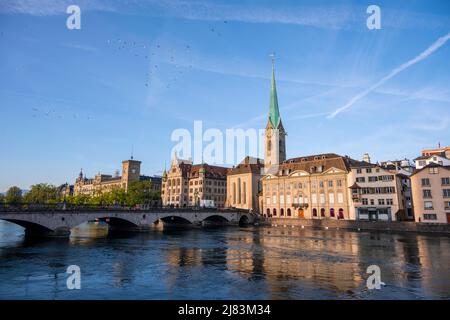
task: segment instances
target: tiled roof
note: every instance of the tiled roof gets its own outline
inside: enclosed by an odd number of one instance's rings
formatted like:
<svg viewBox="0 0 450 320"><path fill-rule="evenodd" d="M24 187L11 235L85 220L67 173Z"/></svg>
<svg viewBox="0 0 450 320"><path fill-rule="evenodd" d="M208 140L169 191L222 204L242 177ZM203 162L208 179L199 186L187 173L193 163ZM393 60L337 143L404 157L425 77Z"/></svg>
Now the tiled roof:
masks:
<svg viewBox="0 0 450 320"><path fill-rule="evenodd" d="M189 176L190 178L198 177L201 169L205 169L205 176L209 178L225 178L228 170L228 168L224 167L217 166L213 166L206 164L199 164L195 165L191 165Z"/></svg>
<svg viewBox="0 0 450 320"><path fill-rule="evenodd" d="M228 175L233 175L237 174L248 173L261 174L261 170L264 166L264 161L261 159L247 156L244 159L240 164L233 168L228 169Z"/></svg>
<svg viewBox="0 0 450 320"><path fill-rule="evenodd" d="M345 171L349 171L351 167L360 166L362 165L367 166L372 166L370 164L352 159L346 156L341 156L337 154L331 153L321 154L295 158L289 159L285 161L280 165L280 169L283 170L287 169L293 171L297 170L301 170L312 173L318 173L323 172L331 168L336 168Z"/></svg>
<svg viewBox="0 0 450 320"><path fill-rule="evenodd" d="M450 171L450 166L445 166L435 163L431 163L427 165L420 169L415 169L413 173L410 175L412 176L428 168L437 167L443 168Z"/></svg>

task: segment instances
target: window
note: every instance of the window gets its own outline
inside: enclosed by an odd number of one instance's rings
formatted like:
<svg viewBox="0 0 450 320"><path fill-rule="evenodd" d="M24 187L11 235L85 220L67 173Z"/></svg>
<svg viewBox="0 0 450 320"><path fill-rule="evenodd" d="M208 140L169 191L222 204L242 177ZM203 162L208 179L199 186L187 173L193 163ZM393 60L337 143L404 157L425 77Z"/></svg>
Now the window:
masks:
<svg viewBox="0 0 450 320"><path fill-rule="evenodd" d="M356 180L356 182L363 183L365 182L365 177L357 177Z"/></svg>
<svg viewBox="0 0 450 320"><path fill-rule="evenodd" d="M274 207L273 212L273 216L276 216L277 215L277 211Z"/></svg>
<svg viewBox="0 0 450 320"><path fill-rule="evenodd" d="M313 210L313 216L316 217L317 217L317 210L315 207Z"/></svg>
<svg viewBox="0 0 450 320"><path fill-rule="evenodd" d="M312 203L315 204L317 203L317 194L312 194L311 199Z"/></svg>
<svg viewBox="0 0 450 320"><path fill-rule="evenodd" d="M437 220L437 215L435 214L424 214L423 217L424 215L424 220Z"/></svg>
<svg viewBox="0 0 450 320"><path fill-rule="evenodd" d="M291 203L291 196L290 195L286 195L286 203L289 204Z"/></svg>
<svg viewBox="0 0 450 320"><path fill-rule="evenodd" d="M433 205L432 201L425 201L424 204L424 209L427 210L431 210L433 209Z"/></svg>
<svg viewBox="0 0 450 320"><path fill-rule="evenodd" d="M335 213L334 208L331 208L330 211L330 217L335 217Z"/></svg>
<svg viewBox="0 0 450 320"><path fill-rule="evenodd" d="M426 189L421 191L423 191L423 198L432 198L431 191L432 190Z"/></svg>
<svg viewBox="0 0 450 320"><path fill-rule="evenodd" d="M378 177L376 176L370 176L368 179L369 182L376 182L378 179Z"/></svg>
<svg viewBox="0 0 450 320"><path fill-rule="evenodd" d="M445 198L449 198L450 196L450 189L443 189L443 197Z"/></svg>
<svg viewBox="0 0 450 320"><path fill-rule="evenodd" d="M430 186L430 182L429 178L422 178L421 181L421 185L424 186Z"/></svg>
<svg viewBox="0 0 450 320"><path fill-rule="evenodd" d="M323 208L321 208L321 217L325 217L325 209Z"/></svg>
<svg viewBox="0 0 450 320"><path fill-rule="evenodd" d="M445 210L449 210L450 208L450 201L445 201L444 204Z"/></svg>
<svg viewBox="0 0 450 320"><path fill-rule="evenodd" d="M328 187L332 188L333 186L333 181L331 180L329 181L328 182Z"/></svg>
<svg viewBox="0 0 450 320"><path fill-rule="evenodd" d="M385 205L385 200L383 199L378 199L378 205Z"/></svg>
<svg viewBox="0 0 450 320"><path fill-rule="evenodd" d="M291 216L291 210L289 207L287 210L287 216Z"/></svg>
<svg viewBox="0 0 450 320"><path fill-rule="evenodd" d="M284 204L284 195L280 195L280 204Z"/></svg>
<svg viewBox="0 0 450 320"><path fill-rule="evenodd" d="M371 168L367 168L366 171L366 173L371 173L372 171L372 169Z"/></svg>
<svg viewBox="0 0 450 320"><path fill-rule="evenodd" d="M430 167L429 169L429 173L432 174L438 174L439 172L439 168L435 167Z"/></svg>
<svg viewBox="0 0 450 320"><path fill-rule="evenodd" d="M393 205L393 199L386 199L387 206L388 205Z"/></svg>
<svg viewBox="0 0 450 320"><path fill-rule="evenodd" d="M342 187L342 180L338 179L340 180L335 181L337 182L337 186L340 187Z"/></svg>
<svg viewBox="0 0 450 320"><path fill-rule="evenodd" d="M269 205L270 205L270 197L266 197L266 204Z"/></svg>
<svg viewBox="0 0 450 320"><path fill-rule="evenodd" d="M448 177L444 178L441 178L441 181L442 185L450 185L450 178Z"/></svg>
<svg viewBox="0 0 450 320"><path fill-rule="evenodd" d="M362 204L364 205L368 205L368 199L366 198L362 198Z"/></svg>
<svg viewBox="0 0 450 320"><path fill-rule="evenodd" d="M344 219L344 211L341 207L338 212L339 212L338 217L338 219Z"/></svg>
<svg viewBox="0 0 450 320"><path fill-rule="evenodd" d="M322 188L324 187L324 182L323 181L319 181L319 187Z"/></svg>
<svg viewBox="0 0 450 320"><path fill-rule="evenodd" d="M426 166L426 161L424 160L420 160L419 162L419 166L424 167L422 166Z"/></svg>
<svg viewBox="0 0 450 320"><path fill-rule="evenodd" d="M339 192L338 194L337 192L337 199L338 203L343 203L344 201L343 197L343 193Z"/></svg>
<svg viewBox="0 0 450 320"><path fill-rule="evenodd" d="M370 205L374 205L375 204L374 199L370 199Z"/></svg>
<svg viewBox="0 0 450 320"><path fill-rule="evenodd" d="M282 207L280 210L280 216L284 216L284 210Z"/></svg>
<svg viewBox="0 0 450 320"><path fill-rule="evenodd" d="M329 196L329 202L330 204L334 204L334 199L335 201L334 194L335 193L330 193Z"/></svg>
<svg viewBox="0 0 450 320"><path fill-rule="evenodd" d="M276 201L276 197L275 194L272 198L272 203L274 204L278 203Z"/></svg>
<svg viewBox="0 0 450 320"><path fill-rule="evenodd" d="M356 170L357 174L361 174L362 172L362 170L360 169L358 169Z"/></svg>
<svg viewBox="0 0 450 320"><path fill-rule="evenodd" d="M320 204L324 204L325 202L325 194L321 193L320 196Z"/></svg>

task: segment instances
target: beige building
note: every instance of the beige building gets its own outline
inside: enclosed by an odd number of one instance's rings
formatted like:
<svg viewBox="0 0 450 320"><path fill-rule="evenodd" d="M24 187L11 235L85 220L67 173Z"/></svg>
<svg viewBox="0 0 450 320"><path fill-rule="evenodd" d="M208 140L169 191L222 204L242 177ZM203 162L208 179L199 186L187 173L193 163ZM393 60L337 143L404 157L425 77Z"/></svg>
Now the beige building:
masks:
<svg viewBox="0 0 450 320"><path fill-rule="evenodd" d="M162 180L161 191L162 202L164 206L186 207L187 206L205 206L224 207L226 199L226 185L227 180L226 175L228 168L203 164L193 165L190 160L184 160L174 157L169 170L164 172Z"/></svg>
<svg viewBox="0 0 450 320"><path fill-rule="evenodd" d="M98 174L93 178L87 178L81 171L74 185L73 190L75 196L82 194L92 196L101 193L110 191L115 188L119 188L127 191L129 184L133 181L143 181L147 180L152 182L152 187L154 191L159 191L161 187L161 177L155 177L140 175L140 171L141 161L130 159L132 160L126 160L122 162L122 174L120 177L117 173L115 176L104 174Z"/></svg>
<svg viewBox="0 0 450 320"><path fill-rule="evenodd" d="M355 160L335 154L321 154L291 159L279 164L279 171L275 174L269 174L262 177L263 193L263 205L262 212L264 216L273 217L284 217L314 219L350 219L349 200L347 177L350 162Z"/></svg>
<svg viewBox="0 0 450 320"><path fill-rule="evenodd" d="M382 221L392 221L412 219L412 212L406 211L407 203L411 208L411 201L410 196L409 177L388 166L384 167L380 165L363 161L361 162L352 162L350 171L347 178L350 185L349 191L350 205L350 215L351 219L361 220Z"/></svg>
<svg viewBox="0 0 450 320"><path fill-rule="evenodd" d="M256 212L260 212L259 204L259 200L258 196L261 190L261 178L262 178L264 162L260 159L250 157L246 157L238 166L228 170L227 177L227 193L226 206L236 208L250 210Z"/></svg>
<svg viewBox="0 0 450 320"><path fill-rule="evenodd" d="M411 177L411 184L415 216L416 222L439 223L450 223L450 166L443 166L435 163L431 163L413 173Z"/></svg>

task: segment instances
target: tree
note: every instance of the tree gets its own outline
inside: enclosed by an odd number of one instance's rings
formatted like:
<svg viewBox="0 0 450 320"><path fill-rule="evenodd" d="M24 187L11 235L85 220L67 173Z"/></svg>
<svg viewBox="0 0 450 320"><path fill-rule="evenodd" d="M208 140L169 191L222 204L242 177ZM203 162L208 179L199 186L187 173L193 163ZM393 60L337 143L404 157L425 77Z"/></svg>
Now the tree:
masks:
<svg viewBox="0 0 450 320"><path fill-rule="evenodd" d="M2 194L0 194L0 204L4 204L5 200L5 196Z"/></svg>
<svg viewBox="0 0 450 320"><path fill-rule="evenodd" d="M10 187L7 192L5 198L5 202L9 204L18 204L22 202L22 191L19 187L15 186L11 187Z"/></svg>
<svg viewBox="0 0 450 320"><path fill-rule="evenodd" d="M139 204L148 204L153 200L157 200L159 196L159 193L152 189L152 181L134 181L129 184L128 188L127 199L127 205L133 206Z"/></svg>
<svg viewBox="0 0 450 320"><path fill-rule="evenodd" d="M58 192L56 187L45 183L40 184L32 185L30 190L24 197L25 202L29 203L38 204L45 204L51 202L55 202L58 197Z"/></svg>

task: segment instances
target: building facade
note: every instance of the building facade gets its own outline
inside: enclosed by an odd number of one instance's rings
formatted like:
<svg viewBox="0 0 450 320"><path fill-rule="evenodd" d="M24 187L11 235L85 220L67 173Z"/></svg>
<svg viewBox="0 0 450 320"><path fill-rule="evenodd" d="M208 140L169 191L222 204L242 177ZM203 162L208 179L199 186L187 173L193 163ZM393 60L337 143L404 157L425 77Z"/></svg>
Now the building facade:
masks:
<svg viewBox="0 0 450 320"><path fill-rule="evenodd" d="M160 191L161 187L161 177L155 177L141 175L140 172L141 161L130 159L132 160L126 160L122 162L122 174L120 177L117 173L115 176L104 174L98 174L93 178L87 178L81 171L73 187L73 192L75 196L80 195L85 195L92 196L106 192L108 192L116 188L123 189L127 192L130 183L134 181L152 181L152 189L155 191Z"/></svg>
<svg viewBox="0 0 450 320"><path fill-rule="evenodd" d="M385 221L393 221L413 219L412 210L407 211L407 204L412 209L411 200L411 194L410 190L409 177L394 170L387 166L383 166L365 161L360 162L352 161L350 167L351 169L348 174L348 183L351 184L349 190L351 199L350 206L351 216L358 220Z"/></svg>
<svg viewBox="0 0 450 320"><path fill-rule="evenodd" d="M267 174L262 178L263 194L263 205L262 212L264 216L273 217L301 218L312 219L351 219L349 205L347 178L348 166L351 159L334 154L322 154L286 160L279 165L279 171L275 174Z"/></svg>
<svg viewBox="0 0 450 320"><path fill-rule="evenodd" d="M259 197L258 197L261 191L261 180L264 170L264 163L262 159L247 157L239 164L235 167L228 170L227 175L227 193L226 206L240 209L251 210L255 212L260 212Z"/></svg>
<svg viewBox="0 0 450 320"><path fill-rule="evenodd" d="M437 223L450 223L450 166L445 166L435 163L431 163L426 166L417 170L416 172L411 175L411 184L415 218L416 222Z"/></svg>
<svg viewBox="0 0 450 320"><path fill-rule="evenodd" d="M185 207L190 206L205 206L224 207L226 200L226 193L227 179L226 174L228 169L224 167L214 166L203 164L193 165L191 161L179 159L175 156L168 171L164 170L161 188L161 194L163 206Z"/></svg>

